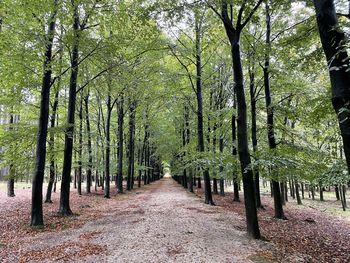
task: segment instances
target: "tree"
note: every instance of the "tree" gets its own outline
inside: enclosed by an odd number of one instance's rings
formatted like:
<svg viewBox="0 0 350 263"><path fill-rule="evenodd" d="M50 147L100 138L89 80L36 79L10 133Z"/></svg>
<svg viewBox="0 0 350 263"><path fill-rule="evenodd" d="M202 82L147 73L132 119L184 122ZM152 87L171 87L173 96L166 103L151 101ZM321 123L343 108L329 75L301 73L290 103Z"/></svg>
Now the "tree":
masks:
<svg viewBox="0 0 350 263"><path fill-rule="evenodd" d="M264 74L264 79L265 97L267 116L267 131L268 141L269 147L271 151L275 151L277 145L275 136L274 125L274 110L271 97L270 84L270 73L269 75L270 67L270 55L269 55L271 47L271 22L269 2L270 1L266 0L265 4L266 26L266 46L267 51L265 53L264 66L263 70ZM275 172L272 167L271 170L272 174L273 172L272 183L275 212L275 217L281 219L286 219L283 209L281 196L280 185L276 176Z"/></svg>
<svg viewBox="0 0 350 263"><path fill-rule="evenodd" d="M349 66L347 62L349 58L346 49L344 46L347 41L345 34L339 27L338 19L333 0L315 0L313 1L316 13L318 27L321 41L329 69L330 80L332 89L332 103L338 117L339 125L343 142L344 151L349 173L350 171L350 110L350 72L348 69Z"/></svg>
<svg viewBox="0 0 350 263"><path fill-rule="evenodd" d="M55 0L53 4L53 10L48 21L49 24L47 33L45 37L45 45L46 47L44 59L44 69L41 92L40 112L36 154L36 163L32 186L32 196L31 219L31 226L41 226L44 224L43 219L43 213L42 202L43 196L42 192L46 157L46 144L48 124L49 112L50 91L52 79L51 80L52 70L52 60L53 42L55 34L56 21L56 17L58 5L58 0Z"/></svg>
<svg viewBox="0 0 350 263"><path fill-rule="evenodd" d="M247 113L246 99L245 96L243 80L243 71L241 58L240 41L242 31L261 4L262 0L258 1L251 10L249 10L246 19L242 21L244 11L246 11L246 1L240 6L237 18L236 25L233 24L233 17L229 18L228 3L224 0L221 3L221 15L212 5L211 7L222 21L231 46L232 63L235 86L235 91L237 98L237 109L238 117L237 115L238 150L241 166L241 170L243 177L243 182L245 202L247 226L247 231L250 236L256 239L260 239L260 235L254 190L254 179L252 170L250 166L251 164L250 153L248 145ZM231 4L231 9L233 8Z"/></svg>

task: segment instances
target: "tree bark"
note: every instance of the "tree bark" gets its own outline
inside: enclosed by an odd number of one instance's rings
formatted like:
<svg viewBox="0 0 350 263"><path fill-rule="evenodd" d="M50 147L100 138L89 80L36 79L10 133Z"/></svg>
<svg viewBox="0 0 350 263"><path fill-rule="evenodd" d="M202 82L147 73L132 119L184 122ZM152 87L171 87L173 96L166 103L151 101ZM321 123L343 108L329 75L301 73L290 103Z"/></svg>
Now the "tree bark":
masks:
<svg viewBox="0 0 350 263"><path fill-rule="evenodd" d="M186 142L187 146L190 142L190 135L191 137L190 131L189 120L190 122L189 109L189 108L186 104L185 107L185 115L184 113L185 120ZM189 168L188 171L189 175L188 180L188 188L189 192L193 192L193 187L194 183L193 176L193 168Z"/></svg>
<svg viewBox="0 0 350 263"><path fill-rule="evenodd" d="M343 47L347 41L347 38L344 33L340 30L337 16L333 0L313 0L316 12L317 22L320 37L329 68L329 72L332 91L332 101L333 107L338 117L339 123L348 170L350 173L350 75L349 66L347 62L349 59L346 49Z"/></svg>
<svg viewBox="0 0 350 263"><path fill-rule="evenodd" d="M234 87L237 98L237 124L238 152L243 180L243 184L245 204L247 228L248 235L256 239L260 239L261 238L258 221L255 196L253 172L249 165L251 165L250 152L248 144L247 110L243 78L243 70L241 58L240 41L242 27L239 23L238 28L234 28L228 14L228 5L226 1L222 1L222 17L228 39L229 39L231 46L231 50L233 70L233 74L235 85Z"/></svg>
<svg viewBox="0 0 350 263"><path fill-rule="evenodd" d="M40 110L37 140L35 167L32 184L32 193L31 216L31 226L43 226L43 215L42 204L43 194L42 192L45 168L46 154L46 144L49 113L49 106L51 82L52 68L52 56L53 42L55 33L56 21L56 17L58 5L58 0L54 0L54 10L51 16L50 15L48 30L46 38L46 46L44 62L44 69L41 93Z"/></svg>
<svg viewBox="0 0 350 263"><path fill-rule="evenodd" d="M50 157L50 175L46 194L45 203L52 203L51 196L53 186L56 175L55 164L55 157L54 153L55 137L54 132L52 132L51 131L49 140L50 152L51 152ZM52 107L52 112L50 122L50 126L52 130L55 127L57 110L58 106L59 88L58 88L55 94L54 103ZM60 87L59 83L57 87Z"/></svg>
<svg viewBox="0 0 350 263"><path fill-rule="evenodd" d="M237 155L236 140L236 117L234 112L232 115L231 123L232 137L232 155L233 155L235 159ZM233 185L234 197L233 201L238 202L240 202L239 193L238 177L237 172L236 169L233 173ZM235 101L235 99L233 100ZM233 103L235 104L235 102ZM235 98L235 95L234 96Z"/></svg>
<svg viewBox="0 0 350 263"><path fill-rule="evenodd" d="M118 159L117 180L117 187L118 193L123 193L123 149L124 139L123 135L124 115L124 96L122 93L119 98L118 105Z"/></svg>
<svg viewBox="0 0 350 263"><path fill-rule="evenodd" d="M219 125L220 129L219 146L219 150L221 154L223 154L224 148L224 141L223 124L223 120L224 100L224 89L221 77L221 73L220 72L219 95L219 111L220 109L219 116ZM221 163L219 168L220 174L220 179L219 183L220 189L220 196L225 196L224 186L225 188L223 174L224 168L222 164Z"/></svg>
<svg viewBox="0 0 350 263"><path fill-rule="evenodd" d="M340 198L340 197L338 185L335 185L335 192L336 198L339 202Z"/></svg>
<svg viewBox="0 0 350 263"><path fill-rule="evenodd" d="M78 166L76 170L77 170L77 189L78 195L82 195L82 163L83 143L83 124L82 99L82 95L80 99L79 114L79 124L78 143L78 157L77 166Z"/></svg>
<svg viewBox="0 0 350 263"><path fill-rule="evenodd" d="M72 212L70 208L70 191L71 173L72 161L73 139L74 135L75 115L76 91L77 86L78 74L79 45L80 30L79 28L80 24L79 19L79 9L78 4L72 1L73 9L73 29L74 33L72 53L71 66L71 72L69 90L68 110L67 119L67 124L68 126L65 132L65 141L63 163L63 168L61 186L60 199L59 214L66 216L72 215Z"/></svg>
<svg viewBox="0 0 350 263"><path fill-rule="evenodd" d="M196 14L195 24L196 46L196 87L197 109L197 122L198 144L198 151L204 153L205 151L204 139L203 118L203 108L202 85L202 74L201 51L201 43L202 25L197 15ZM215 205L212 198L210 179L208 168L205 168L203 172L204 183L205 197L205 203L211 205ZM198 186L201 186L199 177Z"/></svg>
<svg viewBox="0 0 350 263"><path fill-rule="evenodd" d="M7 196L10 197L15 197L14 187L15 181L13 177L14 177L14 169L13 164L11 164L9 170L9 178L7 182Z"/></svg>
<svg viewBox="0 0 350 263"><path fill-rule="evenodd" d="M105 156L105 178L104 197L106 198L110 198L110 126L112 109L111 96L111 88L109 83L109 88L107 100L107 116L105 128L106 143L105 150L106 151Z"/></svg>
<svg viewBox="0 0 350 263"><path fill-rule="evenodd" d="M130 100L129 111L129 144L128 149L129 147L128 162L128 166L127 185L127 190L131 190L132 188L134 169L134 158L135 138L135 102L131 101Z"/></svg>
<svg viewBox="0 0 350 263"><path fill-rule="evenodd" d="M297 204L299 205L303 204L302 203L300 195L299 187L299 183L296 179L295 184L296 196L297 200Z"/></svg>
<svg viewBox="0 0 350 263"><path fill-rule="evenodd" d="M87 133L88 159L87 171L86 180L86 189L87 193L90 193L91 192L92 180L92 164L93 160L92 153L92 147L91 130L89 112L89 90L88 92L84 99L85 105L85 111L86 129Z"/></svg>
<svg viewBox="0 0 350 263"><path fill-rule="evenodd" d="M257 116L256 110L257 112L256 104L257 100L256 96L255 79L255 74L254 70L255 70L254 66L251 67L253 68L249 67L250 87L250 91L251 113L251 131L253 150L255 153L258 151L257 130ZM262 203L261 205L260 188L259 167L255 164L253 168L254 176L254 184L256 203L257 208L263 208ZM255 61L254 60L251 64L255 63Z"/></svg>
<svg viewBox="0 0 350 263"><path fill-rule="evenodd" d="M265 54L265 60L263 72L264 72L264 78L265 98L267 114L267 120L268 140L269 148L274 152L277 146L274 129L274 110L272 105L272 101L270 91L270 78L269 74L270 66L270 55L269 55L271 44L270 38L271 34L271 22L270 11L268 2L267 0L265 5L266 19L266 25L267 29L266 34L266 43L268 51ZM275 218L282 219L286 219L283 209L282 202L280 187L275 171L272 171L273 175L272 181L272 185L274 194L274 198Z"/></svg>
<svg viewBox="0 0 350 263"><path fill-rule="evenodd" d="M7 196L10 197L15 197L14 187L15 181L15 170L13 162L13 159L12 161L9 168L9 174L7 182ZM13 130L14 118L13 112L12 114L11 112L10 118L9 125L10 123L9 131Z"/></svg>

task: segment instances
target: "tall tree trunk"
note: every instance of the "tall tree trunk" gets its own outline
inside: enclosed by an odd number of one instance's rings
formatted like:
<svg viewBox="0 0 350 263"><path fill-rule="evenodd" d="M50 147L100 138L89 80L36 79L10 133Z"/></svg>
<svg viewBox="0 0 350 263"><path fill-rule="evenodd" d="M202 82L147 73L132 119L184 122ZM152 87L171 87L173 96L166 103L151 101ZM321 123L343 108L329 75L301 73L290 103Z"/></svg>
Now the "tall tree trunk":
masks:
<svg viewBox="0 0 350 263"><path fill-rule="evenodd" d="M77 86L78 74L79 45L80 30L79 13L79 9L78 4L72 1L74 11L73 16L73 29L74 33L72 53L71 66L71 72L69 90L68 110L67 119L67 124L68 126L65 132L65 141L63 163L63 168L61 185L60 200L59 213L66 216L73 214L70 208L70 191L71 173L72 161L73 139L74 135L75 115L76 91Z"/></svg>
<svg viewBox="0 0 350 263"><path fill-rule="evenodd" d="M216 111L217 109L217 100L216 102L217 97L215 93L215 96L212 90L210 93L210 107L209 119L211 113ZM217 123L215 115L214 118L213 129L212 134L213 132L212 141L212 151L215 156L216 153L216 143L217 139L216 137ZM218 194L217 180L216 175L217 177L216 167L213 167L212 173L213 189L213 194ZM209 127L208 128L208 133L210 130L210 122L208 118L208 123ZM208 144L209 151L210 153L210 147ZM208 136L210 139L210 134Z"/></svg>
<svg viewBox="0 0 350 263"><path fill-rule="evenodd" d="M117 181L117 189L119 193L123 193L123 149L124 139L123 134L124 114L124 98L122 93L119 98L118 107L118 160Z"/></svg>
<svg viewBox="0 0 350 263"><path fill-rule="evenodd" d="M236 134L236 113L234 113L233 112L231 121L232 139L232 154L235 159L237 155L236 139L237 141ZM233 185L234 197L233 201L238 202L240 202L239 193L238 176L236 168L233 173ZM234 97L234 104L235 106L235 98L235 94ZM235 110L235 107L234 108Z"/></svg>
<svg viewBox="0 0 350 263"><path fill-rule="evenodd" d="M344 43L347 43L347 38L344 33L340 30L333 0L313 0L316 12L317 21L320 37L329 68L329 72L332 90L332 103L338 117L340 129L343 140L343 144L348 170L350 173L350 73L348 64L346 63L349 59Z"/></svg>
<svg viewBox="0 0 350 263"><path fill-rule="evenodd" d="M14 186L15 182L14 178L15 174L15 169L13 164L11 164L9 170L9 178L7 182L7 196L10 197L15 197Z"/></svg>
<svg viewBox="0 0 350 263"><path fill-rule="evenodd" d="M12 163L10 164L8 180L7 181L7 196L10 197L15 197L14 187L15 181L15 168L12 159ZM9 125L10 123L9 131L13 130L13 125L15 121L14 122L14 117L13 113L11 113L10 118Z"/></svg>
<svg viewBox="0 0 350 263"><path fill-rule="evenodd" d="M141 131L139 131L139 141L138 158L138 162L139 166L138 171L138 185L139 189L141 187L142 173L141 167L143 163L143 152L144 152L142 143L141 138Z"/></svg>
<svg viewBox="0 0 350 263"><path fill-rule="evenodd" d="M54 10L49 20L48 32L46 38L46 46L44 62L44 69L41 93L40 110L37 140L35 167L32 184L32 193L31 216L31 226L43 226L43 216L42 203L43 195L42 191L43 185L46 156L46 145L49 111L50 89L51 85L52 65L52 55L53 43L55 32L57 8L58 8L58 0L54 0Z"/></svg>
<svg viewBox="0 0 350 263"><path fill-rule="evenodd" d="M55 156L54 152L55 138L54 132L52 132L51 131L49 140L50 154L50 175L47 189L45 203L52 203L51 196L53 186L56 175L55 164ZM58 106L59 90L60 85L58 83L58 87L54 98L54 103L52 107L52 112L50 122L50 126L52 130L55 127L57 110Z"/></svg>
<svg viewBox="0 0 350 263"><path fill-rule="evenodd" d="M214 166L212 175L213 179L213 194L218 194L218 189L217 180L216 176L217 178L216 166L215 168ZM214 156L216 153L216 140L217 142L216 133L217 127L216 120L214 121L213 130L213 137L212 141L213 145L213 151L212 149Z"/></svg>
<svg viewBox="0 0 350 263"><path fill-rule="evenodd" d="M302 203L299 190L299 183L296 179L295 183L295 187L297 200L297 204L299 205L303 204Z"/></svg>
<svg viewBox="0 0 350 263"><path fill-rule="evenodd" d="M271 43L270 39L271 31L271 22L270 11L268 2L267 0L265 5L266 17L266 25L267 29L266 36L266 41L267 51L265 54L265 60L263 72L264 72L264 78L265 98L267 114L267 120L268 140L269 148L274 152L277 146L276 141L274 129L274 111L270 91L270 73L269 75L270 67L270 51ZM283 209L282 202L280 187L277 177L276 171L272 171L273 175L272 180L272 184L274 195L274 199L275 217L279 219L286 219Z"/></svg>
<svg viewBox="0 0 350 263"><path fill-rule="evenodd" d="M185 107L185 115L184 113L185 119L186 142L187 146L190 142L190 135L191 137L190 131L189 120L190 122L189 109L189 108L186 104ZM188 188L189 192L193 192L194 179L193 176L193 168L190 167L188 170L189 175L188 180Z"/></svg>
<svg viewBox="0 0 350 263"><path fill-rule="evenodd" d="M87 179L86 185L86 189L87 193L90 193L91 192L92 180L92 161L93 163L92 155L92 151L91 132L90 122L89 113L89 90L88 92L84 99L85 105L85 113L86 125L88 148L88 161L87 170L86 181Z"/></svg>
<svg viewBox="0 0 350 263"><path fill-rule="evenodd" d="M128 149L129 147L128 162L128 166L127 185L127 190L131 190L132 188L133 181L134 167L134 161L135 135L135 102L131 101L130 100L129 111L129 144Z"/></svg>
<svg viewBox="0 0 350 263"><path fill-rule="evenodd" d="M147 149L148 133L148 126L146 123L145 128L145 133L143 145L143 154L144 166L147 168L144 171L144 184L145 186L148 182L147 175L148 177L147 169L148 171L147 162L148 164L147 157L148 159L147 153L148 153ZM146 118L147 120L147 117Z"/></svg>
<svg viewBox="0 0 350 263"><path fill-rule="evenodd" d="M338 185L335 185L335 190L336 198L339 202L340 198L340 197Z"/></svg>
<svg viewBox="0 0 350 263"><path fill-rule="evenodd" d="M55 155L54 150L55 152L55 133L52 131L50 134L49 144L50 150L50 175L47 189L45 203L52 203L51 197L52 191L57 175L57 173ZM52 111L50 121L50 126L52 130L55 127L57 120L57 127L58 125L58 116L57 114L59 98L59 93L61 86L61 77L57 78L57 83L56 90L54 98L54 102L52 106ZM60 44L59 59L59 74L63 73L62 72L63 62L63 44L61 40Z"/></svg>
<svg viewBox="0 0 350 263"><path fill-rule="evenodd" d="M324 201L323 188L322 184L320 182L319 186L320 200L320 201Z"/></svg>
<svg viewBox="0 0 350 263"><path fill-rule="evenodd" d="M286 200L285 196L286 198L285 187L285 182L281 182L280 184L281 194L282 205L286 205Z"/></svg>
<svg viewBox="0 0 350 263"><path fill-rule="evenodd" d="M109 88L107 100L107 116L105 128L106 143L105 150L106 151L105 156L105 178L104 197L106 198L110 198L110 144L110 126L112 109L111 96L111 88L109 83Z"/></svg>
<svg viewBox="0 0 350 263"><path fill-rule="evenodd" d="M250 91L251 113L251 131L253 150L255 153L258 151L257 130L257 113L256 104L257 100L256 96L257 96L256 92L255 83L255 70L254 66L249 65L250 87ZM254 184L256 203L257 208L263 208L262 203L261 205L260 188L259 167L255 164L253 168L254 174ZM254 61L249 64L253 64L256 62Z"/></svg>
<svg viewBox="0 0 350 263"><path fill-rule="evenodd" d="M258 221L256 204L254 186L254 179L252 169L250 169L251 163L249 146L248 145L247 109L244 87L240 45L240 40L242 25L237 28L234 28L228 14L228 5L226 1L222 1L222 17L226 32L231 45L233 71L235 87L234 85L237 100L237 116L238 152L240 161L243 180L244 196L245 202L247 229L248 235L256 239L260 239L261 238Z"/></svg>
<svg viewBox="0 0 350 263"><path fill-rule="evenodd" d="M221 154L223 154L224 148L224 141L223 124L223 120L224 100L224 89L222 81L221 71L220 70L219 83L219 102L218 104L220 112L219 113L219 126L220 130L219 145L219 150ZM223 174L224 168L222 164L221 163L219 168L220 174L220 179L219 183L220 189L220 196L225 196L224 186L225 188Z"/></svg>
<svg viewBox="0 0 350 263"><path fill-rule="evenodd" d="M196 46L196 87L197 109L197 122L198 144L198 151L204 153L205 151L204 139L203 118L203 108L202 85L202 74L201 51L201 45L202 23L196 14L195 24ZM212 197L211 189L209 172L206 167L203 172L204 183L205 195L205 204L215 205L214 204ZM198 188L200 184L200 178L198 182Z"/></svg>
<svg viewBox="0 0 350 263"><path fill-rule="evenodd" d="M83 145L83 121L82 96L80 97L79 116L79 124L78 143L78 157L77 166L78 164L77 171L77 190L79 195L82 195L82 165Z"/></svg>

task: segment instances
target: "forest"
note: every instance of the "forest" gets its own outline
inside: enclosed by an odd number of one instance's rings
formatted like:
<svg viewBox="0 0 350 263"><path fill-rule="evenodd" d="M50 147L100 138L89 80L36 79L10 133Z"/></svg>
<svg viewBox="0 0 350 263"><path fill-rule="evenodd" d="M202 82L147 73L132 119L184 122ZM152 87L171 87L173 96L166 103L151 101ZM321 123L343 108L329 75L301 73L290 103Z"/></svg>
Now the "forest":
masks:
<svg viewBox="0 0 350 263"><path fill-rule="evenodd" d="M350 214L348 210L350 179L350 72L349 66L350 1L346 0L18 0L0 0L0 262L234 262L350 262Z"/></svg>

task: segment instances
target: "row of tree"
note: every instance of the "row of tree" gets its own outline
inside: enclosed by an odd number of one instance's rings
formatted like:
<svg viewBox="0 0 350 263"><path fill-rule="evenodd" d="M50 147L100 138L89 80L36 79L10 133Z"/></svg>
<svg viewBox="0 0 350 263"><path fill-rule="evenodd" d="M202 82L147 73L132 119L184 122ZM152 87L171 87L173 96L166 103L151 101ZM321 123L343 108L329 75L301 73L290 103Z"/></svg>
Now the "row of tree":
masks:
<svg viewBox="0 0 350 263"><path fill-rule="evenodd" d="M126 190L132 189L136 180L138 185L160 178L165 163L170 165L174 176L192 191L195 184L199 186L204 178L205 203L214 205L212 193L224 194L225 180L233 181L235 201L239 199L238 191L242 180L245 200L248 233L255 238L260 238L257 208L262 207L259 190L261 177L271 181L275 207L275 217L285 219L282 206L287 182L292 181L297 196L304 183L316 187L336 186L345 202L345 186L349 178L344 160L348 160L348 104L346 36L338 28L349 23L344 15L339 19L332 0L314 1L314 5L304 1L245 0L241 1L164 1L160 2L91 0L79 1L42 0L28 3L21 1L2 0L0 8L0 51L1 119L7 121L1 124L0 138L1 148L1 167L8 171L9 193L13 195L14 181L29 178L33 180L31 225L43 226L43 182L47 180L46 202L51 202L51 193L57 181L61 181L59 214L72 215L69 201L71 180L76 185L78 193L82 194L82 182L86 181L86 193L90 192L94 181L96 189L102 187L106 198L110 197L110 186L113 179L119 192L123 192L123 177L126 177ZM330 94L328 72L331 77L332 96ZM329 65L322 63L325 52ZM331 96L336 115L329 103ZM341 141L337 121L340 125Z"/></svg>
<svg viewBox="0 0 350 263"><path fill-rule="evenodd" d="M346 38L343 32L334 28L339 28L336 10L333 1L314 1L318 29L323 49L326 55L331 82L333 107L336 112L343 141L333 134L332 138L325 138L320 143L321 135L311 139L308 134L310 121L315 122L313 116L291 113L299 108L300 100L312 97L311 92L317 92L317 99L328 97L327 91L322 91L319 86L311 91L305 91L305 87L297 87L298 83L289 84L293 89L283 89L285 93L272 90L272 85L283 85L287 81L280 76L285 67L292 71L287 61L279 62L282 56L277 53L286 51L280 48L288 41L294 41L286 45L297 46L301 44L297 38L312 28L312 9L300 1L288 4L275 1L251 1L250 6L245 0L241 4L222 1L207 3L209 8L217 15L223 24L231 50L232 61L224 62L223 66L217 65L216 77L211 85L208 121L208 146L206 155L193 155L188 145L188 116L184 113L183 124L183 146L174 157L173 165L177 171L175 179L182 182L185 187L190 183L188 187L192 191L193 183L192 174L197 172L198 164L193 165L193 158L201 158L203 162L199 166L204 178L205 202L213 205L212 192L217 193L217 178L220 178L220 193L224 194L223 180L230 174L231 166L224 170L224 163L237 164L228 158L231 150L229 146L225 156L223 149L224 141L233 143L232 156L236 158L237 148L241 174L237 176L237 165L233 165L233 174L228 177L234 181L235 200L238 200L238 182L242 179L243 183L248 233L255 238L260 238L260 234L257 215L257 208L262 207L260 196L259 176L262 172L271 182L271 192L274 199L275 218L286 219L283 209L287 189L286 181L291 180L294 185L290 189L301 205L300 186L304 198L304 181L311 185L313 199L315 186L319 186L322 201L324 186L335 186L337 197L341 196L343 210L346 205L345 186L349 181L349 170L343 161L343 151L348 164L347 142L348 118L348 58L346 48ZM194 76L195 82L189 74L189 80L197 96L198 151L204 153L202 129L203 123L201 104L201 92L202 70L200 45L201 36L195 26L195 40L192 40L196 56L192 63L196 69ZM306 8L308 17L300 21L289 19L279 32L273 33L273 23L278 23L279 12L292 12ZM264 99L265 132L267 136L263 150L258 150L258 141L257 118L260 99ZM314 59L321 59L320 46L316 47L318 41L313 33L314 40L309 42L312 47L303 47L302 53ZM327 120L326 127L337 133L337 127L334 118L327 113L316 112ZM226 68L232 65L233 70L233 90L229 81L221 76L222 67ZM248 123L248 111L244 85L249 81L251 119ZM188 58L181 60L183 53L177 54L173 52L179 62L185 71L189 72L189 63L185 62ZM228 111L232 114L232 136L231 140L224 124L229 122ZM276 117L282 110L283 114L279 121L284 124L280 128ZM219 148L221 155L216 154L216 137L219 137ZM287 60L293 55L298 57L298 61L303 63L302 58L287 51ZM223 92L223 85L230 99L225 102ZM250 153L248 124L250 128L250 136L253 154ZM194 10L195 21L202 21L198 18L198 10ZM318 76L324 75L323 68L317 70ZM207 12L204 6L201 10L202 17ZM218 93L216 101L211 100L214 93ZM272 97L279 98L279 102L273 102ZM272 69L271 60L278 66ZM216 115L216 120L211 120L212 114ZM179 43L183 45L184 41L178 38ZM209 171L212 175L212 190ZM232 110L223 111L231 106ZM323 122L317 119L317 125ZM301 81L302 85L311 86ZM336 150L331 150L335 143ZM278 142L277 135L282 136ZM315 158L315 154L323 157ZM313 107L312 111L319 111ZM191 175L186 179L187 174Z"/></svg>

